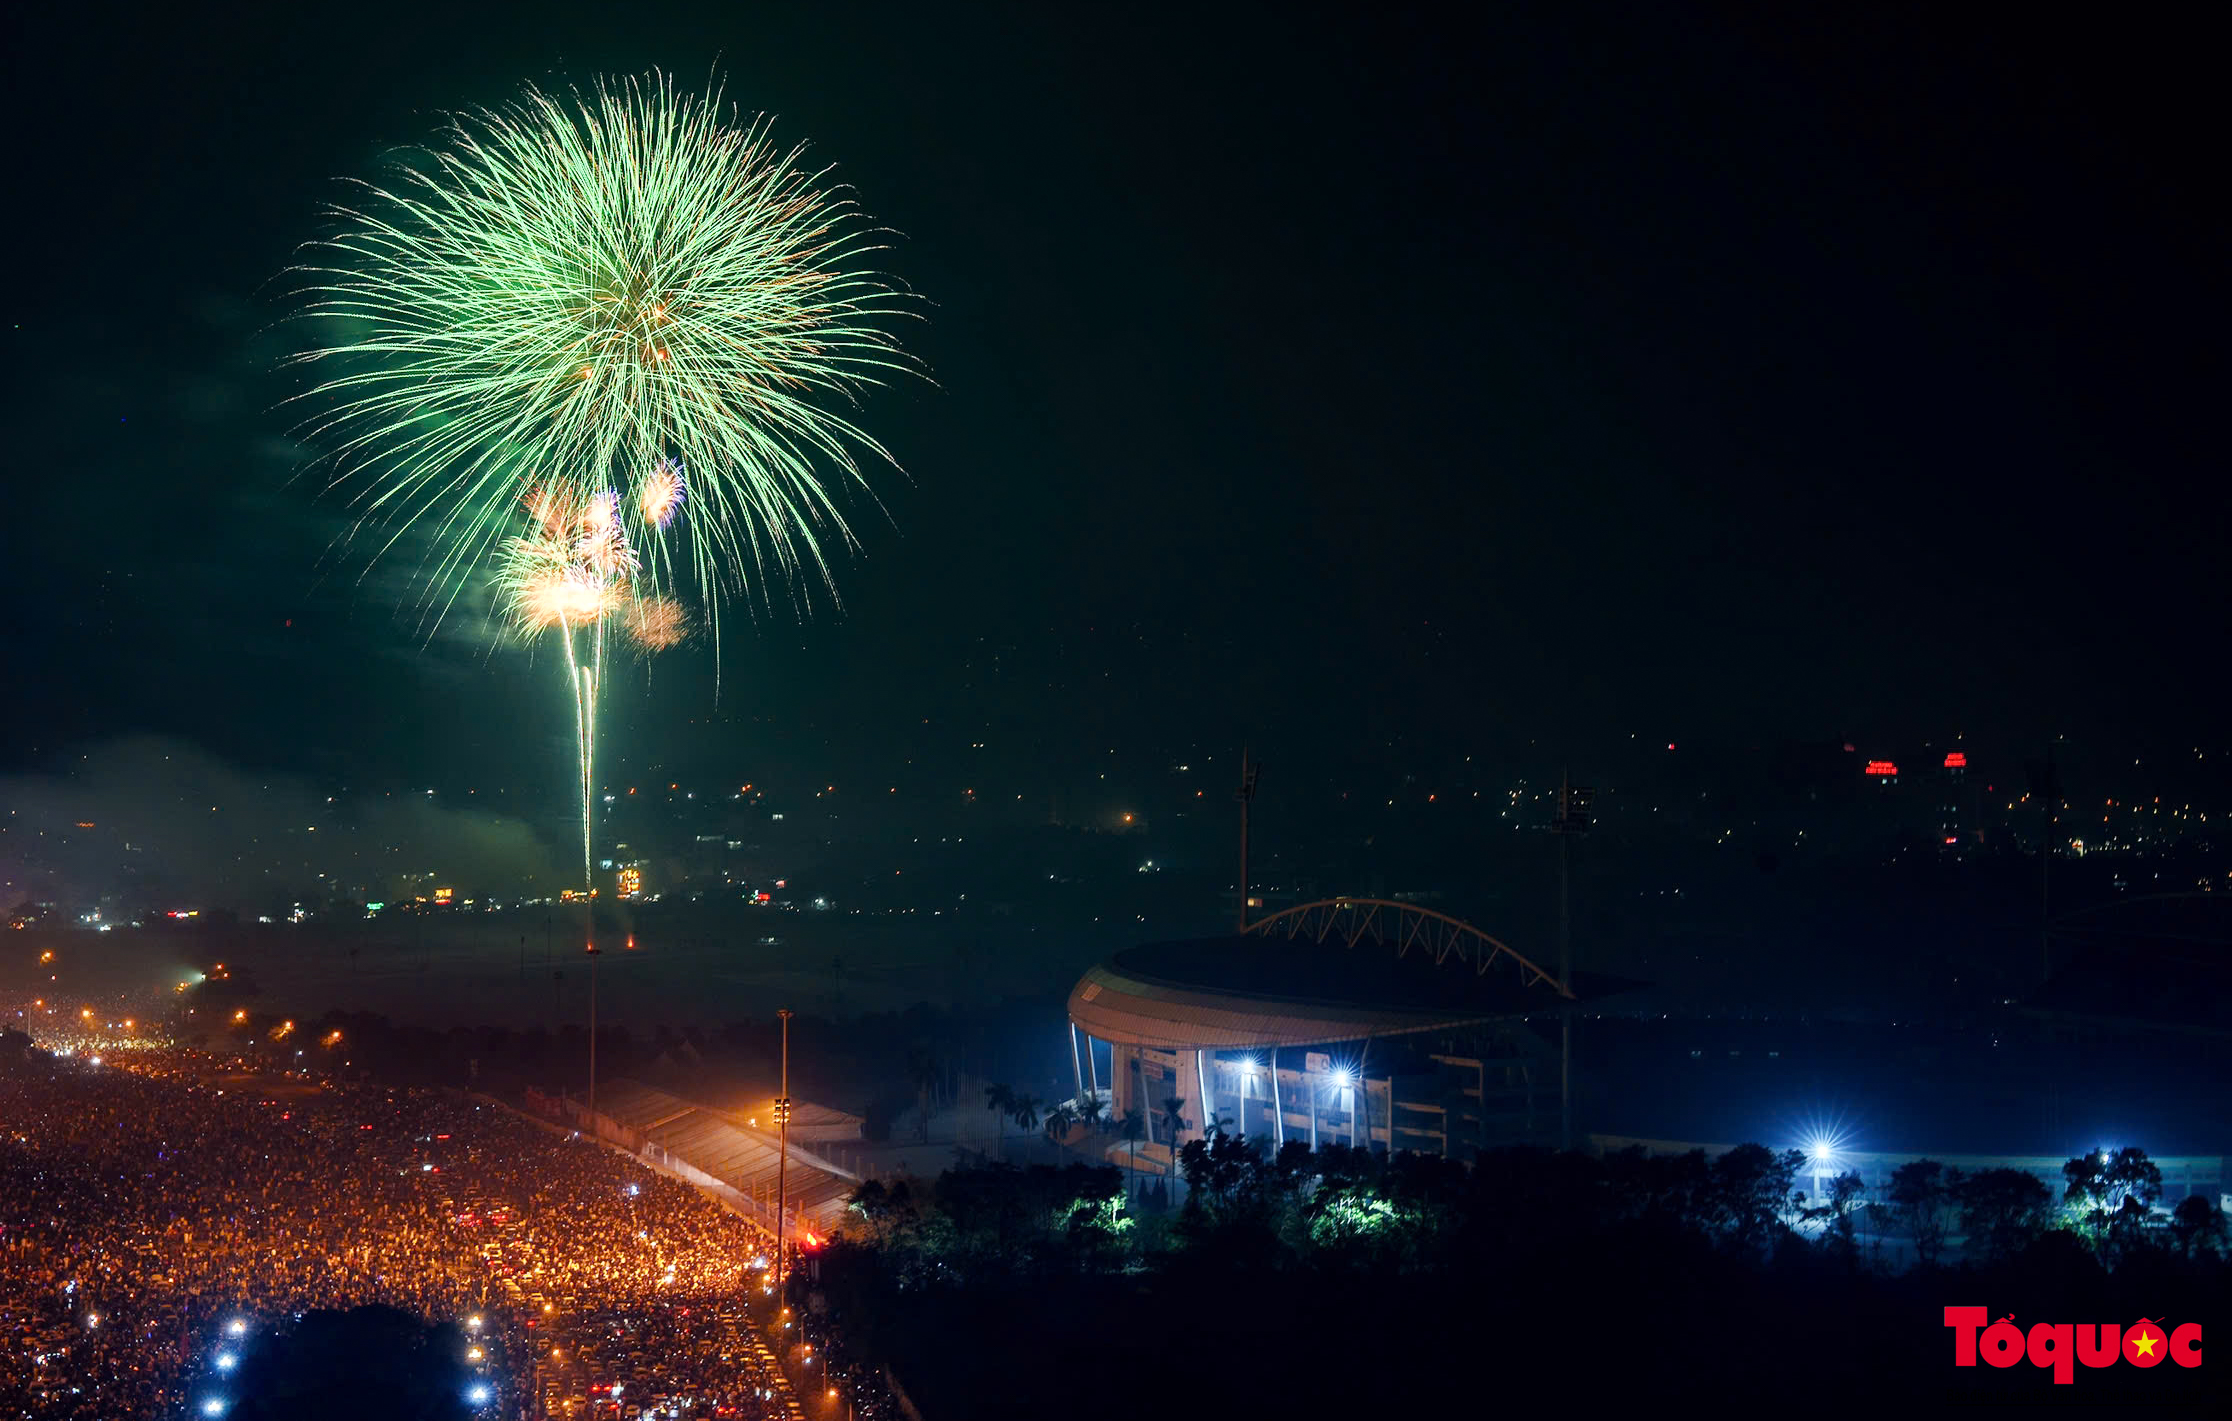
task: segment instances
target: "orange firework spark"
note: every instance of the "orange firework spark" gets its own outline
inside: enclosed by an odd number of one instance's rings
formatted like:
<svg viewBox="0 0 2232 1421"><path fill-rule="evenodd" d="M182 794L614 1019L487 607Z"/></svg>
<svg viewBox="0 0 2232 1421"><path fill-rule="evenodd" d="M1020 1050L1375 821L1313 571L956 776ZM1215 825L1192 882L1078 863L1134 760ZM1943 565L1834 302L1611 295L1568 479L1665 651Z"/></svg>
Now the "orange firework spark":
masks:
<svg viewBox="0 0 2232 1421"><path fill-rule="evenodd" d="M636 596L628 605L624 619L626 630L642 649L648 652L665 650L679 643L687 634L687 619L682 605L670 596Z"/></svg>

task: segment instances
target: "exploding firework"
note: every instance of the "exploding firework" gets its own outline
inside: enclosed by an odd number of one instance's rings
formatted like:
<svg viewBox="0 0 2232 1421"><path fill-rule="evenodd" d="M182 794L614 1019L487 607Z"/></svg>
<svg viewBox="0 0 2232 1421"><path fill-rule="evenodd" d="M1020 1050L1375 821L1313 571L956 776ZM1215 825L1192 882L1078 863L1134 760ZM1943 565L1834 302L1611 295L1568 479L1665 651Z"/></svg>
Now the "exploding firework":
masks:
<svg viewBox="0 0 2232 1421"><path fill-rule="evenodd" d="M764 121L737 122L716 89L694 98L659 77L556 98L531 89L513 106L454 116L437 145L336 213L342 225L297 270L308 311L332 340L302 356L316 372L309 428L390 548L414 529L431 543L423 591L433 612L446 610L515 525L521 496L537 490L553 508L584 504L614 486L631 494L614 508L660 581L687 569L716 618L721 600L805 570L827 585L827 553L850 539L835 489L863 482L862 461L889 458L848 416L863 392L910 366L888 329L905 298L867 265L877 240L851 201L772 138Z"/></svg>
<svg viewBox="0 0 2232 1421"><path fill-rule="evenodd" d="M530 88L514 105L453 116L437 142L335 213L339 227L295 270L306 311L326 338L299 359L311 369L308 426L385 552L410 539L424 544L423 607L438 620L493 563L504 611L520 634L560 640L577 721L585 878L588 872L596 714L608 630L617 624L646 652L681 641L690 620L672 593L690 580L716 633L722 600L744 594L772 602L770 584L807 573L828 586L828 552L851 541L838 491L865 482L862 464L890 458L849 416L867 390L912 367L889 330L906 298L868 265L878 240L850 199L773 138L764 120L740 121L715 87L693 98L657 75L555 97Z"/></svg>

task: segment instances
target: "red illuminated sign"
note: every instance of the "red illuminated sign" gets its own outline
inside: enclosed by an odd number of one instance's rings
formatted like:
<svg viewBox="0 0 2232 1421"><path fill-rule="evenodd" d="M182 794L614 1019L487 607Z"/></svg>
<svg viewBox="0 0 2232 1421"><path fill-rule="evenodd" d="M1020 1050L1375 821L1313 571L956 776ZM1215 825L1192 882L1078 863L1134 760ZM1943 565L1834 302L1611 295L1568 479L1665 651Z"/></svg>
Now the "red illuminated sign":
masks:
<svg viewBox="0 0 2232 1421"><path fill-rule="evenodd" d="M1945 768L1965 768L1967 764L1967 759L1964 752L1951 752L1946 755L1943 764Z"/></svg>
<svg viewBox="0 0 2232 1421"><path fill-rule="evenodd" d="M1887 760L1869 760L1864 769L1864 773L1869 776L1884 777L1895 777L1899 774L1895 763Z"/></svg>

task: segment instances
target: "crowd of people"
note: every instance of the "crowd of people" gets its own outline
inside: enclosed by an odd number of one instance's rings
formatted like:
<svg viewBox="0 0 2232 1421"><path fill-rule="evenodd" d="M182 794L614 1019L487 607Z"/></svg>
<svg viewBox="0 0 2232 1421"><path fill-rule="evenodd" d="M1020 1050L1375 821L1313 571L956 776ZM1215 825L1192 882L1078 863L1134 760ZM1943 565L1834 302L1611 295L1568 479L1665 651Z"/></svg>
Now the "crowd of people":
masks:
<svg viewBox="0 0 2232 1421"><path fill-rule="evenodd" d="M350 1083L187 1050L146 1049L107 1056L42 1059L0 1074L0 1421L188 1417L223 1402L225 1349L310 1311L380 1304L470 1328L473 1401L488 1418L797 1417L798 1404L753 1326L752 1307L770 1307L762 1239L703 1195L604 1148L465 1095Z"/></svg>

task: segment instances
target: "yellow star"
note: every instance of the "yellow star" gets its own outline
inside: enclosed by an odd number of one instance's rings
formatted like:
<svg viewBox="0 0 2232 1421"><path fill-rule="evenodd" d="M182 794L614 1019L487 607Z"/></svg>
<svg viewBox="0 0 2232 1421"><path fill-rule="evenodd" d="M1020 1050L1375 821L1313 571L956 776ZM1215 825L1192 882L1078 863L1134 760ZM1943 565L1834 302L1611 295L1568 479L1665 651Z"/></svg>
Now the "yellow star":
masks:
<svg viewBox="0 0 2232 1421"><path fill-rule="evenodd" d="M2134 1340L2134 1345L2138 1353L2143 1356L2153 1356L2155 1347L2159 1339L2142 1329L2136 1336Z"/></svg>

